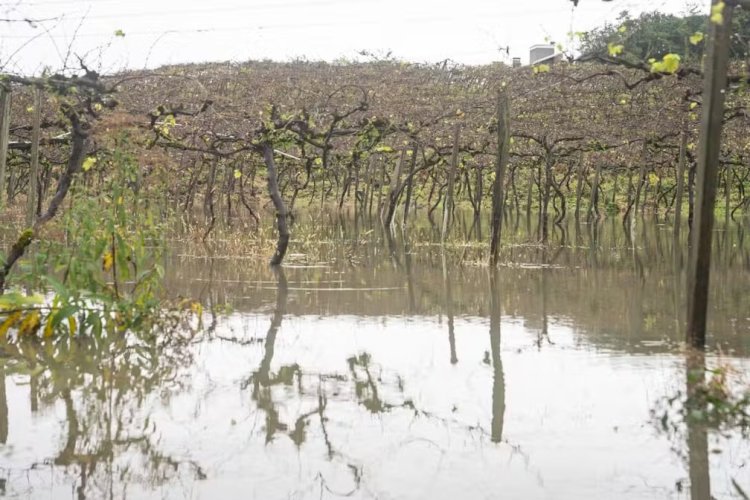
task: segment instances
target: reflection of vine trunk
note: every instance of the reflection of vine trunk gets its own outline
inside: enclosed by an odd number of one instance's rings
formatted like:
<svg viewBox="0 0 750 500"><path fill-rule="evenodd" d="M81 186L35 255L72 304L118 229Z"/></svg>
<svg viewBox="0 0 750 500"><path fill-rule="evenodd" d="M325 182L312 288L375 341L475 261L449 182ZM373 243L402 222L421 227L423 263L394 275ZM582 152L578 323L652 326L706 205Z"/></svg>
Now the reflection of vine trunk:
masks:
<svg viewBox="0 0 750 500"><path fill-rule="evenodd" d="M500 442L502 438L504 422L505 404L505 387L504 374L500 350L501 346L501 307L497 279L498 281L497 270L492 270L490 276L490 339L491 357L493 372L492 409L491 438L492 442Z"/></svg>
<svg viewBox="0 0 750 500"><path fill-rule="evenodd" d="M281 264L287 251L290 235L287 224L287 209L280 194L278 184L278 174L273 155L274 154L273 147L268 143L263 143L262 148L264 159L268 172L268 185L269 193L276 211L277 229L279 233L275 252L269 263L273 266L277 266Z"/></svg>
<svg viewBox="0 0 750 500"><path fill-rule="evenodd" d="M710 474L708 454L708 438L706 426L688 416L687 425L688 468L689 469L691 500L711 500L710 485ZM686 377L688 401L700 402L701 408L691 408L691 411L699 411L705 413L705 400L700 396L696 396L696 391L700 391L705 384L705 357L702 351L697 350L686 353Z"/></svg>
<svg viewBox="0 0 750 500"><path fill-rule="evenodd" d="M288 284L283 269L279 268L274 268L274 272L277 280L277 292L276 305L269 329L265 339L264 350L264 354L258 372L258 378L261 385L265 386L269 384L270 380L270 369L274 353L276 336L281 325L283 317L285 313L288 294Z"/></svg>

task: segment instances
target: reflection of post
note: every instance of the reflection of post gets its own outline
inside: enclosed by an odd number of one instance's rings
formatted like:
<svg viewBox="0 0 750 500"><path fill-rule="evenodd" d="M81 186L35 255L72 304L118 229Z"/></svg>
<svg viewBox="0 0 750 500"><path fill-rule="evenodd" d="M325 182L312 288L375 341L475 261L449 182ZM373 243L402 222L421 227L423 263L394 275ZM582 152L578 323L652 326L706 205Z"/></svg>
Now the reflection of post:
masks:
<svg viewBox="0 0 750 500"><path fill-rule="evenodd" d="M549 260L546 246L542 250L542 254L541 263L542 267L540 271L540 278L541 314L541 327L537 341L537 346L540 350L544 340L549 341L548 323L547 304L547 278L548 264Z"/></svg>
<svg viewBox="0 0 750 500"><path fill-rule="evenodd" d="M411 264L411 254L410 249L407 244L405 244L404 253L404 258L405 268L407 276L407 287L409 306L409 312L413 314L415 311L416 302L415 301L414 280L413 271Z"/></svg>
<svg viewBox="0 0 750 500"><path fill-rule="evenodd" d="M450 360L451 364L455 364L458 362L456 350L454 327L454 320L452 294L452 290L450 281L448 275L445 252L441 252L442 261L443 281L446 313L448 320L448 327L450 351Z"/></svg>
<svg viewBox="0 0 750 500"><path fill-rule="evenodd" d="M39 408L39 375L31 375L29 380L30 394L30 409L32 413L37 412Z"/></svg>
<svg viewBox="0 0 750 500"><path fill-rule="evenodd" d="M0 444L4 444L7 442L9 425L7 397L6 390L5 370L4 366L0 366Z"/></svg>
<svg viewBox="0 0 750 500"><path fill-rule="evenodd" d="M491 356L493 371L492 409L491 440L494 442L501 442L504 424L505 402L505 386L504 375L500 350L501 346L501 307L497 282L498 278L496 269L492 269L490 276L490 332Z"/></svg>
<svg viewBox="0 0 750 500"><path fill-rule="evenodd" d="M687 419L687 439L691 500L711 500L710 485L710 472L708 454L708 439L706 426L694 419L688 414ZM688 400L701 407L691 406L691 413L696 410L705 413L705 401L701 396L695 394L705 385L705 359L703 351L691 350L686 354L686 379Z"/></svg>
<svg viewBox="0 0 750 500"><path fill-rule="evenodd" d="M258 372L259 382L264 386L268 384L270 380L270 368L274 353L275 341L277 333L281 325L282 320L285 313L288 293L288 287L286 277L282 268L274 266L273 270L277 280L277 294L276 305L269 329L265 340L264 349L264 355Z"/></svg>

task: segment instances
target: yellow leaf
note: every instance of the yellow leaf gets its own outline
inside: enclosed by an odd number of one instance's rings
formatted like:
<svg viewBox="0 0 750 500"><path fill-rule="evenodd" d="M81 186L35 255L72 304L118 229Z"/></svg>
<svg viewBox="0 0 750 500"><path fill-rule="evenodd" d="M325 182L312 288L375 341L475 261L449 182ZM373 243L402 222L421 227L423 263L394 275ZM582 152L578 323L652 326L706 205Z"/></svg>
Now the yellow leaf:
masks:
<svg viewBox="0 0 750 500"><path fill-rule="evenodd" d="M550 70L550 66L546 64L540 64L533 67L533 73L535 74L544 73L548 73Z"/></svg>
<svg viewBox="0 0 750 500"><path fill-rule="evenodd" d="M712 23L719 24L723 24L724 20L723 13L725 6L725 1L720 1L711 7L711 14L710 19Z"/></svg>
<svg viewBox="0 0 750 500"><path fill-rule="evenodd" d="M28 113L32 113L34 111L34 107L32 106L28 106L26 109L26 110Z"/></svg>
<svg viewBox="0 0 750 500"><path fill-rule="evenodd" d="M689 110L690 108L691 110L696 108L698 104L699 103L693 102L691 102L689 106Z"/></svg>
<svg viewBox="0 0 750 500"><path fill-rule="evenodd" d="M235 179L239 179L242 177L242 173L239 169L235 169L233 174Z"/></svg>
<svg viewBox="0 0 750 500"><path fill-rule="evenodd" d="M689 37L689 40L691 44L696 45L700 43L704 38L704 34L701 32L697 32L695 33Z"/></svg>
<svg viewBox="0 0 750 500"><path fill-rule="evenodd" d="M618 32L622 33L626 32L627 28L625 25L622 25L618 28Z"/></svg>
<svg viewBox="0 0 750 500"><path fill-rule="evenodd" d="M661 61L655 61L651 63L651 72L656 73L665 73L672 74L676 72L679 68L680 61L681 57L677 54L670 53L665 55Z"/></svg>
<svg viewBox="0 0 750 500"><path fill-rule="evenodd" d="M82 165L82 168L84 172L89 170L95 165L97 161L96 157L87 157L84 161Z"/></svg>
<svg viewBox="0 0 750 500"><path fill-rule="evenodd" d="M44 328L43 333L44 338L48 338L52 336L53 332L53 323L52 319L53 313L51 313L48 317Z"/></svg>
<svg viewBox="0 0 750 500"><path fill-rule="evenodd" d="M19 326L19 335L32 334L37 330L40 324L40 312L35 310L30 312L24 317Z"/></svg>
<svg viewBox="0 0 750 500"><path fill-rule="evenodd" d="M77 328L77 324L76 320L74 316L70 316L68 319L69 328L70 334L71 336L75 335L76 330Z"/></svg>
<svg viewBox="0 0 750 500"><path fill-rule="evenodd" d="M102 106L100 103L95 103L93 107L93 109L97 112L101 111L103 107Z"/></svg>
<svg viewBox="0 0 750 500"><path fill-rule="evenodd" d="M17 311L10 314L0 326L0 337L4 337L9 329L20 319L21 315L21 311Z"/></svg>
<svg viewBox="0 0 750 500"><path fill-rule="evenodd" d="M608 51L610 56L615 57L622 53L624 48L624 46L620 44L616 44L610 43L608 45Z"/></svg>
<svg viewBox="0 0 750 500"><path fill-rule="evenodd" d="M190 306L191 311L198 317L202 316L203 308L202 304L198 302L192 302Z"/></svg>
<svg viewBox="0 0 750 500"><path fill-rule="evenodd" d="M111 252L107 252L103 257L102 262L102 268L105 272L109 272L111 269L113 265L113 255Z"/></svg>

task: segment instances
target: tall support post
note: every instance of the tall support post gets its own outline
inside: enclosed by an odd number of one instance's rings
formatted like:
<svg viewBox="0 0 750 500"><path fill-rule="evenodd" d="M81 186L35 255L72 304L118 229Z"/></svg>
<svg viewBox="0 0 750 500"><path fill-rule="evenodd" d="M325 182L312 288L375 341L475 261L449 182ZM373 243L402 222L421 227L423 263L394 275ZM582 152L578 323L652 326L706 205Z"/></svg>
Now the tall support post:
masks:
<svg viewBox="0 0 750 500"><path fill-rule="evenodd" d="M40 130L41 122L42 90L35 87L34 92L33 117L30 165L27 198L26 226L31 227L35 220L36 216L38 189L39 161Z"/></svg>
<svg viewBox="0 0 750 500"><path fill-rule="evenodd" d="M458 160L460 133L460 123L456 123L454 130L454 140L450 167L446 195L444 202L443 213L443 218L441 236L442 243L446 240L451 218L453 211L454 200L453 200L455 180L458 164Z"/></svg>
<svg viewBox="0 0 750 500"><path fill-rule="evenodd" d="M0 84L0 209L4 206L5 201L6 181L6 170L9 140L10 110L11 93L10 88Z"/></svg>
<svg viewBox="0 0 750 500"><path fill-rule="evenodd" d="M675 211L674 220L674 234L675 240L679 239L682 217L682 205L684 194L684 175L686 163L686 156L688 133L686 123L683 123L683 127L681 133L676 179Z"/></svg>
<svg viewBox="0 0 750 500"><path fill-rule="evenodd" d="M723 121L732 15L734 6L730 3L719 0L712 0L712 14L720 10L719 16L713 15L709 25L709 34L704 76L703 105L698 148L696 185L697 193L694 224L691 231L691 246L688 267L687 281L688 285L687 296L688 306L687 329L687 342L694 347L704 348L706 338L706 326L712 238L717 177Z"/></svg>
<svg viewBox="0 0 750 500"><path fill-rule="evenodd" d="M495 165L495 177L492 188L492 210L490 256L492 265L497 264L502 227L502 215L504 203L504 184L509 154L510 134L510 119L509 100L507 92L498 93L497 100L497 153Z"/></svg>

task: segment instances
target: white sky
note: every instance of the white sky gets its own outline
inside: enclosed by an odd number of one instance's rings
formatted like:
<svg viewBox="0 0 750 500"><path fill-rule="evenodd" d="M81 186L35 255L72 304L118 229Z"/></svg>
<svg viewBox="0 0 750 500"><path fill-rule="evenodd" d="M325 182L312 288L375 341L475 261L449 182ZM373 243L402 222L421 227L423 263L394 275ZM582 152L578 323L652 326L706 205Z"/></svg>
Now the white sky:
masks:
<svg viewBox="0 0 750 500"><path fill-rule="evenodd" d="M170 63L259 59L288 60L297 56L314 60L355 59L360 49L382 54L391 49L397 58L421 62L448 59L463 63L486 63L518 56L526 62L531 44L544 42L545 37L565 44L569 32L584 31L615 19L622 9L636 14L646 9L678 13L687 11L689 3L708 9L708 0L581 0L576 10L568 0L250 0L0 0L0 18L62 18L41 23L35 28L23 23L0 22L0 69L20 73L37 73L45 66L59 70L72 41L72 54L85 55L90 65L106 72L130 68L152 67ZM112 36L117 29L126 33L124 38ZM510 57L498 48L510 46Z"/></svg>

